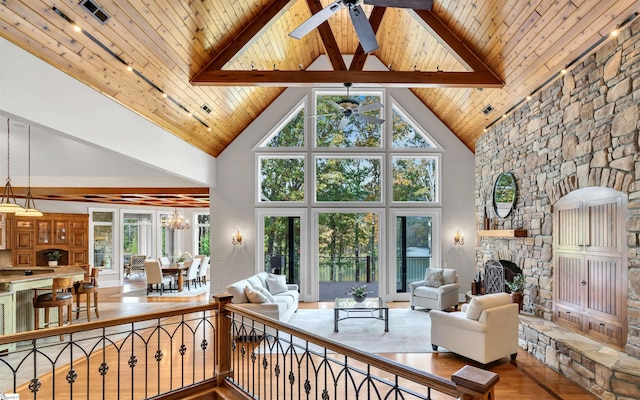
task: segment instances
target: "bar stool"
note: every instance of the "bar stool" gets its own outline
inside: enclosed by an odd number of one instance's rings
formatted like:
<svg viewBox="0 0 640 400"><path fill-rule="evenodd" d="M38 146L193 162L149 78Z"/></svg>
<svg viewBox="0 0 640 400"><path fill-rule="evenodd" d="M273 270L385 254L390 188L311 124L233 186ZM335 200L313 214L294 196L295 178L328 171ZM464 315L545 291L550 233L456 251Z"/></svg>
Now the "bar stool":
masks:
<svg viewBox="0 0 640 400"><path fill-rule="evenodd" d="M76 299L76 319L78 319L81 311L86 310L87 314L87 320L91 322L91 308L95 309L96 318L99 318L98 301L98 280L97 280L100 270L94 267L92 269L87 281L85 276L85 281L74 284ZM86 295L86 307L80 307L81 296ZM94 305L91 304L91 297L92 293L94 298Z"/></svg>
<svg viewBox="0 0 640 400"><path fill-rule="evenodd" d="M39 312L40 307L44 309L45 322L43 327L48 327L50 323L49 309L53 307L58 307L58 326L63 326L64 321L63 316L63 307L67 307L68 324L72 324L71 312L73 301L73 295L72 291L73 285L73 277L63 277L53 278L51 287L43 288L35 288L33 301L34 311L34 320L35 330L40 329ZM43 290L51 291L49 293L37 294ZM63 334L60 339L63 340Z"/></svg>

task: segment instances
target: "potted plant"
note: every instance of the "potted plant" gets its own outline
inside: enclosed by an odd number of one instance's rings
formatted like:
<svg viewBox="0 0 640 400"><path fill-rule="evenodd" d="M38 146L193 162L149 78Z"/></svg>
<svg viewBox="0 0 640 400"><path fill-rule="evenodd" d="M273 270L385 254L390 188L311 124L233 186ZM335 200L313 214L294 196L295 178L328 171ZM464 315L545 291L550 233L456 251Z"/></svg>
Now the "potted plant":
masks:
<svg viewBox="0 0 640 400"><path fill-rule="evenodd" d="M176 261L179 267L183 266L185 261L185 257L184 256L180 256Z"/></svg>
<svg viewBox="0 0 640 400"><path fill-rule="evenodd" d="M525 286L525 279L524 275L520 273L514 277L512 281L505 281L505 283L510 290L511 290L511 294L512 302L519 304L519 310L523 309L522 308L523 298L523 293Z"/></svg>
<svg viewBox="0 0 640 400"><path fill-rule="evenodd" d="M346 293L352 296L356 302L360 302L364 301L367 295L368 294L373 292L369 291L367 285L355 285Z"/></svg>
<svg viewBox="0 0 640 400"><path fill-rule="evenodd" d="M62 257L62 253L58 252L60 251L55 250L45 254L48 260L48 265L51 266L57 266L58 264L59 259Z"/></svg>

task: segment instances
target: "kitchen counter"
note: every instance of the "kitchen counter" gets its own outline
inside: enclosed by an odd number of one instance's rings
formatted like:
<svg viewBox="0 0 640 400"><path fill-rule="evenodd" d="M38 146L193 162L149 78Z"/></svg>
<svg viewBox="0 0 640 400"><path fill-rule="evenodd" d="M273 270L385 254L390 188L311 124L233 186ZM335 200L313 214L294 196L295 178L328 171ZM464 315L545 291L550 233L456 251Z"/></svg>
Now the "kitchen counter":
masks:
<svg viewBox="0 0 640 400"><path fill-rule="evenodd" d="M0 302L5 309L4 331L0 334L8 334L30 330L34 328L33 289L50 287L54 277L62 277L73 276L75 281L84 281L85 269L81 266L60 266L54 267L40 266L32 267L0 267ZM57 311L49 313L52 321L57 321Z"/></svg>

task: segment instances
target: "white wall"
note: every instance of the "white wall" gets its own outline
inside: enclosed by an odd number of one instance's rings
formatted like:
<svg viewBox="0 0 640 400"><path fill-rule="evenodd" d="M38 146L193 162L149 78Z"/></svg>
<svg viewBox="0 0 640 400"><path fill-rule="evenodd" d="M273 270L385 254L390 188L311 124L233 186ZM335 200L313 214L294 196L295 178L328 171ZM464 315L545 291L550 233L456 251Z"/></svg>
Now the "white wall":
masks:
<svg viewBox="0 0 640 400"><path fill-rule="evenodd" d="M212 275L212 293L224 292L226 285L256 272L256 229L255 221L256 175L253 148L305 95L311 96L311 88L289 88L280 96L217 158L218 175L216 187L212 189ZM443 124L407 89L387 89L387 94L393 97L412 118L432 136L445 150L442 156L442 224L443 228L441 250L443 264L458 270L461 283L461 294L469 288L474 274L475 239L474 186L474 154ZM232 246L231 235L237 228L242 232L245 243L241 246ZM466 244L462 246L453 246L453 235L459 229L464 235Z"/></svg>

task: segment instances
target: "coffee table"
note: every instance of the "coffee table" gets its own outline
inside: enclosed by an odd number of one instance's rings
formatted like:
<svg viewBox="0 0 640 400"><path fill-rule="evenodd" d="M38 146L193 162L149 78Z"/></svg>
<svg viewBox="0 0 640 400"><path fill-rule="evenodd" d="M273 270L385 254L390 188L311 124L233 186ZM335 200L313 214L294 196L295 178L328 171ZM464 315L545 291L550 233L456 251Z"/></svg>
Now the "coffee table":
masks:
<svg viewBox="0 0 640 400"><path fill-rule="evenodd" d="M368 297L362 302L356 302L352 297L336 297L334 304L334 332L338 332L338 322L350 318L369 318L383 320L385 321L385 332L389 332L389 311L385 301L380 297Z"/></svg>

